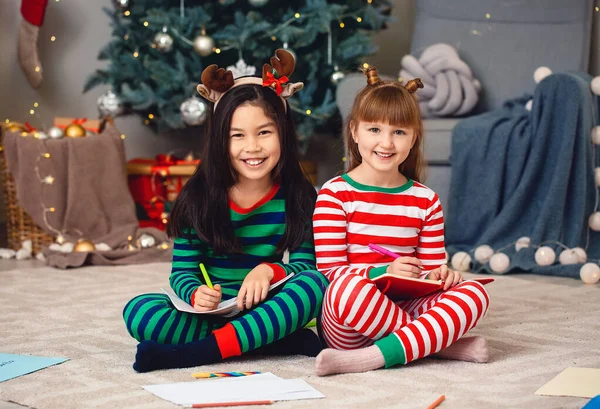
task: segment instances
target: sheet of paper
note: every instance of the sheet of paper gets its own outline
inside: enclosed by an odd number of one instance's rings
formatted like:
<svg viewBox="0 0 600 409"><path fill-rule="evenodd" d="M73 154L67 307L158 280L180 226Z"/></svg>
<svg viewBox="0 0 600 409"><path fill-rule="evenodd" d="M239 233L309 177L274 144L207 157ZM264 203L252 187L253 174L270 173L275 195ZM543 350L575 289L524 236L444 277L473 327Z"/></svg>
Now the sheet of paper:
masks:
<svg viewBox="0 0 600 409"><path fill-rule="evenodd" d="M284 378L277 376L270 372L266 372L268 373L264 373L246 376L227 378L207 378L203 379L203 378L198 379L198 381L211 381L209 382L224 381L232 382L239 381L244 381L253 380L251 381L260 380L279 380Z"/></svg>
<svg viewBox="0 0 600 409"><path fill-rule="evenodd" d="M572 367L566 369L535 392L536 395L561 396L567 396L591 398L600 395L600 368L576 368Z"/></svg>
<svg viewBox="0 0 600 409"><path fill-rule="evenodd" d="M256 378L260 375L241 378L229 378L218 381L200 381L142 386L146 390L163 399L178 405L189 405L203 403L240 402L262 400L270 400L277 401L324 398L325 396L301 379L274 379Z"/></svg>
<svg viewBox="0 0 600 409"><path fill-rule="evenodd" d="M205 312L199 312L195 310L191 305L184 301L175 294L172 290L168 289L160 288L170 299L173 304L177 310L181 311L195 314L224 315L231 312L235 311L235 313L239 312L235 303L235 299L232 299L221 302L218 307L214 310Z"/></svg>
<svg viewBox="0 0 600 409"><path fill-rule="evenodd" d="M47 367L62 363L68 360L67 358L48 357L44 357L24 355L8 354L0 353L0 382L1 382L27 374L34 372Z"/></svg>

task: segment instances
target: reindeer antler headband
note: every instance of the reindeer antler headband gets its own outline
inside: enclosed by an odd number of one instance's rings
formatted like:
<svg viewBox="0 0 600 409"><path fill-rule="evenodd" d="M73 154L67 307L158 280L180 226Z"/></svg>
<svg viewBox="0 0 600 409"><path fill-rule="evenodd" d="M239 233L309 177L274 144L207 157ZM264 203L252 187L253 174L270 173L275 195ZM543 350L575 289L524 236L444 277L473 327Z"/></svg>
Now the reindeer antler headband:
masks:
<svg viewBox="0 0 600 409"><path fill-rule="evenodd" d="M197 90L202 97L214 103L214 110L219 101L228 90L241 85L250 84L261 85L273 89L282 100L284 107L286 107L285 100L304 87L303 82L289 83L289 77L293 73L295 66L295 60L293 55L284 49L276 49L275 56L270 59L270 64L264 64L262 71L262 78L254 77L247 77L239 78L234 80L232 72L219 67L214 64L207 67L203 72L201 76L202 84L197 85Z"/></svg>

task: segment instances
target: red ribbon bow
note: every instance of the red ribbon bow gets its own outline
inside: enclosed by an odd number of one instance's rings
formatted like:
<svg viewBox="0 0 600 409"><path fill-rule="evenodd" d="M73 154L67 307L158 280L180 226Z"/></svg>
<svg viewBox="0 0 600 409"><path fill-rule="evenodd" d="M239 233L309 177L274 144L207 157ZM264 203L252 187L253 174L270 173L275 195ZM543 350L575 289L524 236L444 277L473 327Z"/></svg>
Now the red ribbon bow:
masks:
<svg viewBox="0 0 600 409"><path fill-rule="evenodd" d="M87 123L87 118L77 118L73 119L72 123L80 125L83 125L86 121Z"/></svg>
<svg viewBox="0 0 600 409"><path fill-rule="evenodd" d="M29 133L36 131L36 128L32 126L27 122L25 122L25 130L26 128L27 132L31 132Z"/></svg>
<svg viewBox="0 0 600 409"><path fill-rule="evenodd" d="M275 91L278 96L280 96L283 91L283 89L282 85L287 83L288 81L289 83L289 78L286 76L282 76L278 78L276 78L272 72L267 71L266 74L267 78L263 80L263 86L270 87L274 84L275 84Z"/></svg>

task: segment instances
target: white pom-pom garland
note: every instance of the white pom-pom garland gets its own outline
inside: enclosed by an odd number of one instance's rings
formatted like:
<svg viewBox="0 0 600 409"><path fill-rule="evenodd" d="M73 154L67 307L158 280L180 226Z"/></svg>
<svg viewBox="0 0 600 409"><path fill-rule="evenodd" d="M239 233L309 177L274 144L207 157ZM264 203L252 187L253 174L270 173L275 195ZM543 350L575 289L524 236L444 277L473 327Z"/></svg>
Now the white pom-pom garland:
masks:
<svg viewBox="0 0 600 409"><path fill-rule="evenodd" d="M600 76L596 76L598 77L593 78L591 82L591 88L592 92L596 95L600 95Z"/></svg>
<svg viewBox="0 0 600 409"><path fill-rule="evenodd" d="M553 264L556 258L556 254L552 248L547 246L541 246L535 253L535 259L536 263L540 266L548 266Z"/></svg>
<svg viewBox="0 0 600 409"><path fill-rule="evenodd" d="M488 245L482 245L478 247L477 247L474 254L476 260L481 263L484 264L488 262L494 253L494 250Z"/></svg>
<svg viewBox="0 0 600 409"><path fill-rule="evenodd" d="M600 231L600 211L593 212L589 219L589 226L592 230L596 231Z"/></svg>
<svg viewBox="0 0 600 409"><path fill-rule="evenodd" d="M534 80L536 84L541 82L543 79L552 74L552 73L551 69L545 66L539 66L534 72Z"/></svg>
<svg viewBox="0 0 600 409"><path fill-rule="evenodd" d="M515 249L517 252L522 249L524 248L528 248L530 246L531 242L531 241L530 237L524 236L520 238L519 238L515 244Z"/></svg>
<svg viewBox="0 0 600 409"><path fill-rule="evenodd" d="M525 106L525 108L527 111L531 111L532 109L533 100L529 100L529 102L528 100Z"/></svg>
<svg viewBox="0 0 600 409"><path fill-rule="evenodd" d="M597 127L592 128L591 133L591 138L593 143L597 145L600 145L600 126L595 126Z"/></svg>
<svg viewBox="0 0 600 409"><path fill-rule="evenodd" d="M507 271L510 265L510 258L506 254L502 253L496 253L491 257L489 262L491 270L497 273L501 274Z"/></svg>
<svg viewBox="0 0 600 409"><path fill-rule="evenodd" d="M580 270L580 277L585 284L596 284L600 279L600 265L593 263L584 264Z"/></svg>
<svg viewBox="0 0 600 409"><path fill-rule="evenodd" d="M472 260L469 254L463 251L459 251L452 256L451 263L453 269L460 271L469 271L471 262Z"/></svg>

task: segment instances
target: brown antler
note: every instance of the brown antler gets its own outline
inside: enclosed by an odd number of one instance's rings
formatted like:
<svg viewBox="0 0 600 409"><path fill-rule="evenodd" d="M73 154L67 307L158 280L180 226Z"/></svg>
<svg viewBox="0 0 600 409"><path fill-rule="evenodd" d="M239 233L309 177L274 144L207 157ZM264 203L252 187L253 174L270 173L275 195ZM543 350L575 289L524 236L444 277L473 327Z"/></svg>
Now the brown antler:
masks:
<svg viewBox="0 0 600 409"><path fill-rule="evenodd" d="M275 69L279 77L280 76L291 76L294 71L295 67L295 58L291 53L284 49L277 49L275 52L275 56L270 59L271 64L264 64L262 74L264 80L266 77L266 72Z"/></svg>
<svg viewBox="0 0 600 409"><path fill-rule="evenodd" d="M212 64L206 68L203 72L201 76L201 81L207 88L223 93L230 89L234 84L233 72L220 68L216 64Z"/></svg>
<svg viewBox="0 0 600 409"><path fill-rule="evenodd" d="M404 85L404 88L408 90L410 93L414 93L420 88L424 88L424 86L420 78L415 78L415 79L408 81L406 85Z"/></svg>

